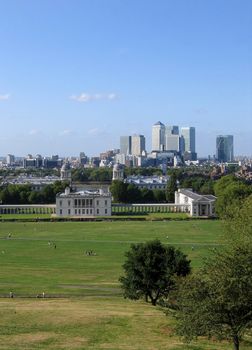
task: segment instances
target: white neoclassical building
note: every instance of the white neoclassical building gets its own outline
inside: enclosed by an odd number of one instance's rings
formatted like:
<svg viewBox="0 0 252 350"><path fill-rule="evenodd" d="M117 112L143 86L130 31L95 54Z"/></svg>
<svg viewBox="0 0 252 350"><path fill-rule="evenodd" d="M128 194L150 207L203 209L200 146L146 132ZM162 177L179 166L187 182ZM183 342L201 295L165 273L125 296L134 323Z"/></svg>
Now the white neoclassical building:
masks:
<svg viewBox="0 0 252 350"><path fill-rule="evenodd" d="M56 199L56 216L61 217L84 217L107 216L111 216L111 196L110 192L105 192L102 190L90 190L74 192L70 192L70 188L67 187L64 193L57 194Z"/></svg>
<svg viewBox="0 0 252 350"><path fill-rule="evenodd" d="M189 210L191 216L200 216L211 217L215 216L215 205L216 197L212 195L201 195L196 193L191 190L193 189L180 188L182 189L177 189L179 190L175 192L175 204L178 205L188 205Z"/></svg>

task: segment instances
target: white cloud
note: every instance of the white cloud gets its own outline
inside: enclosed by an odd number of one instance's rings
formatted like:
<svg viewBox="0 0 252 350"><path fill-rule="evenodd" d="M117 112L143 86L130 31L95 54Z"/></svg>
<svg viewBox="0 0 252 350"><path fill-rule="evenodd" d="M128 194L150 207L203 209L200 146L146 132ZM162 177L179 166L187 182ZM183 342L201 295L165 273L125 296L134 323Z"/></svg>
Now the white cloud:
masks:
<svg viewBox="0 0 252 350"><path fill-rule="evenodd" d="M4 95L0 95L0 101L9 100L10 98L10 94L2 94Z"/></svg>
<svg viewBox="0 0 252 350"><path fill-rule="evenodd" d="M92 94L88 93L84 93L84 92L79 95L72 95L71 94L70 99L80 102L84 102L84 103L92 101L103 100L113 100L117 99L118 96L114 93L105 93L107 94L99 93Z"/></svg>
<svg viewBox="0 0 252 350"><path fill-rule="evenodd" d="M70 134L72 134L72 130L66 129L62 131L59 133L59 136L66 136Z"/></svg>
<svg viewBox="0 0 252 350"><path fill-rule="evenodd" d="M40 132L40 130L34 129L33 129L29 131L29 135L33 136L34 135L38 135Z"/></svg>

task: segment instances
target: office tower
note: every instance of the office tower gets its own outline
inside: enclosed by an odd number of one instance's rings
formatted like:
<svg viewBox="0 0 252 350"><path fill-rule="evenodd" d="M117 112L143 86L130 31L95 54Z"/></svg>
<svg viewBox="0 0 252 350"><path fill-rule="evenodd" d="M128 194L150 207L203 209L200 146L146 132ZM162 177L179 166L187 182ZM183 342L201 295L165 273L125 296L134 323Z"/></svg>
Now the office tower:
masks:
<svg viewBox="0 0 252 350"><path fill-rule="evenodd" d="M229 162L233 161L234 156L233 145L233 135L218 135L216 139L216 157L219 162Z"/></svg>
<svg viewBox="0 0 252 350"><path fill-rule="evenodd" d="M131 145L132 155L137 156L141 156L143 151L145 150L145 137L142 135L133 135L131 138Z"/></svg>
<svg viewBox="0 0 252 350"><path fill-rule="evenodd" d="M195 153L196 152L195 147L195 128L193 127L183 127L181 128L182 146L182 150L183 154L185 152Z"/></svg>
<svg viewBox="0 0 252 350"><path fill-rule="evenodd" d="M165 129L165 150L168 151L173 151L180 152L180 139L179 132L179 128L180 127L172 125L174 126L166 126Z"/></svg>
<svg viewBox="0 0 252 350"><path fill-rule="evenodd" d="M174 125L169 126L169 125L165 127L165 131L166 135L179 135L179 127Z"/></svg>
<svg viewBox="0 0 252 350"><path fill-rule="evenodd" d="M8 166L10 166L14 165L15 161L15 156L11 154L8 154L6 158L6 162Z"/></svg>
<svg viewBox="0 0 252 350"><path fill-rule="evenodd" d="M171 134L172 135L166 135L166 139L165 148L166 151L176 152L180 152L181 150L181 139L179 135L175 135Z"/></svg>
<svg viewBox="0 0 252 350"><path fill-rule="evenodd" d="M164 150L165 142L165 125L159 121L153 125L152 128L152 151L162 151Z"/></svg>
<svg viewBox="0 0 252 350"><path fill-rule="evenodd" d="M127 155L131 154L132 139L131 136L121 136L120 139L120 153L123 154Z"/></svg>

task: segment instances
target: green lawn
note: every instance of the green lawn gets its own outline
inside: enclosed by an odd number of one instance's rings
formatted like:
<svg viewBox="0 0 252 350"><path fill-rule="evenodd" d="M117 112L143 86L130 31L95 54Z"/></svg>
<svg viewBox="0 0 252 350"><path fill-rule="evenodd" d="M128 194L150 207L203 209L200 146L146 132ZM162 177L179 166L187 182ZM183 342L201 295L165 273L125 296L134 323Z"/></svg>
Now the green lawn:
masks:
<svg viewBox="0 0 252 350"><path fill-rule="evenodd" d="M208 255L212 250L222 244L221 224L217 221L187 221L149 222L123 222L52 222L23 223L19 222L11 223L4 222L0 223L0 262L2 270L0 277L0 294L8 293L11 289L17 294L32 295L44 292L49 294L80 295L114 295L120 293L118 278L122 272L121 267L124 260L124 254L132 242L142 242L156 238L167 244L172 244L182 249L192 259L192 265L195 269L200 265L203 257ZM88 256L84 252L92 250L96 255ZM11 238L7 237L11 232Z"/></svg>
<svg viewBox="0 0 252 350"><path fill-rule="evenodd" d="M194 270L199 267L203 258L224 244L220 222L216 221L194 221L106 222L39 222L35 223L7 222L0 222L0 262L1 266L0 283L0 295L6 295L13 290L15 299L4 298L0 299L0 349L27 350L39 349L132 350L187 350L228 350L231 346L225 342L212 341L202 338L198 343L184 344L174 333L174 319L166 316L162 310L140 301L136 302L122 299L118 278L122 272L121 266L124 260L124 254L132 242L141 242L156 238L167 244L174 244L190 256ZM26 297L38 295L44 291L47 296L61 296L65 298L30 299ZM247 338L240 349L248 350L252 348L251 338ZM90 256L84 254L92 249L96 255ZM27 298L17 298L23 295Z"/></svg>

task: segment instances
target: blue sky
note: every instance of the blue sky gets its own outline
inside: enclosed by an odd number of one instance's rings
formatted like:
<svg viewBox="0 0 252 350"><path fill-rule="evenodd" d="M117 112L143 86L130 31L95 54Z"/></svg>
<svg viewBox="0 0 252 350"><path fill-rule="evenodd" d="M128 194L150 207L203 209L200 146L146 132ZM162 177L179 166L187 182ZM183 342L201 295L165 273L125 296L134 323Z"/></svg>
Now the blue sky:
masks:
<svg viewBox="0 0 252 350"><path fill-rule="evenodd" d="M252 155L252 1L248 0L38 0L0 0L0 119L1 123L0 146L0 155L11 153L19 155L30 153L70 155L78 155L81 150L91 156L110 148L119 148L119 135L138 133L146 135L148 150L151 144L151 126L159 120L166 124L196 127L197 147L198 155L203 156L215 153L215 139L217 134L235 134L235 154Z"/></svg>

